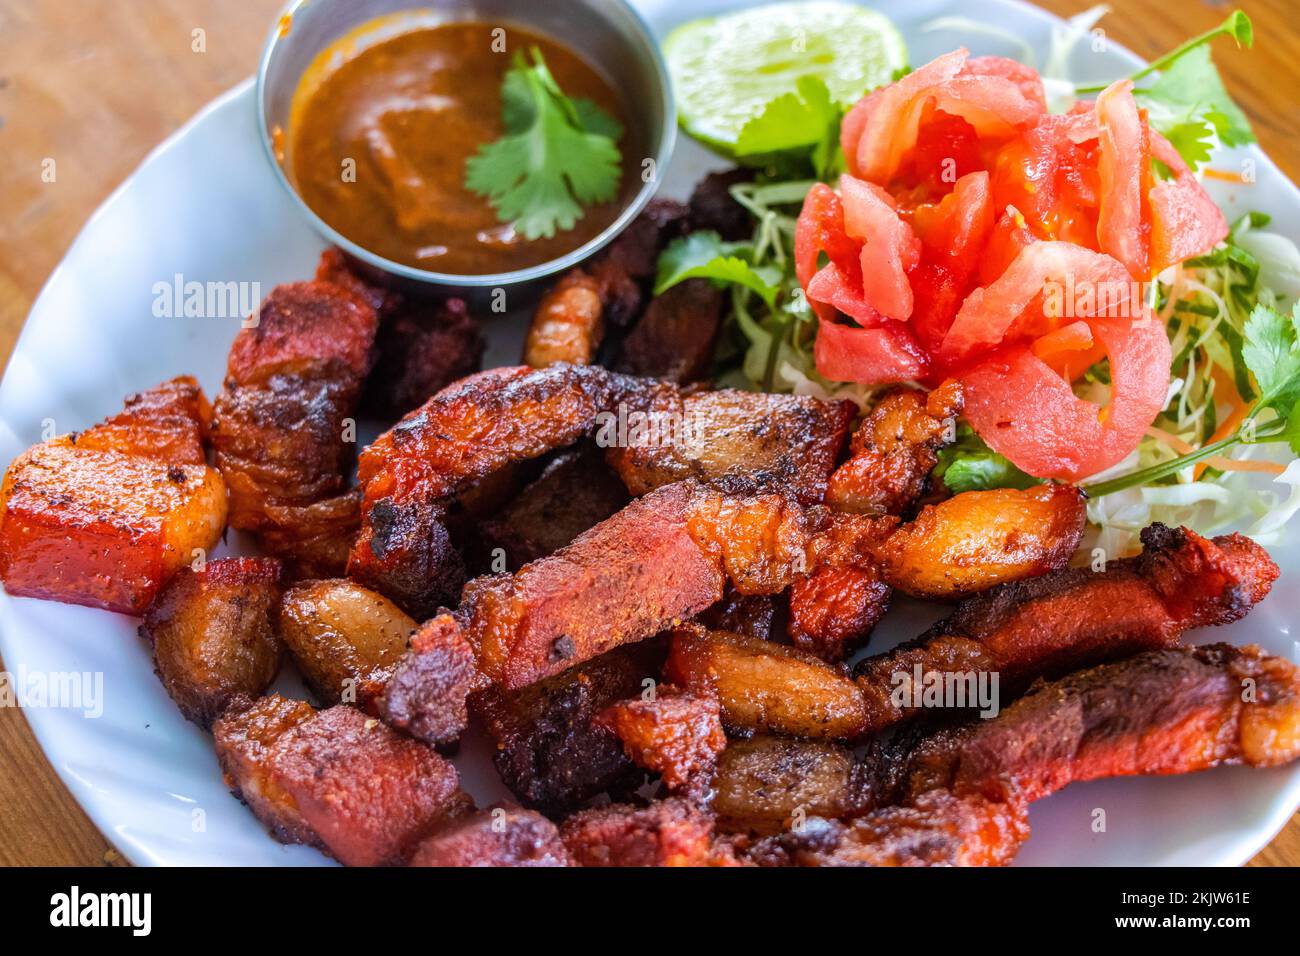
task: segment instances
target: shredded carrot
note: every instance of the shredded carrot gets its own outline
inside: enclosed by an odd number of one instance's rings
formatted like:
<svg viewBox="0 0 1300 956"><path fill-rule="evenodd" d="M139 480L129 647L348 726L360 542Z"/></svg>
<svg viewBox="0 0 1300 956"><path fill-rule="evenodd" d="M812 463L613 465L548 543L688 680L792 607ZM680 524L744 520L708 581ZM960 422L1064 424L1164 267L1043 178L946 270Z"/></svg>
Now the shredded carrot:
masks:
<svg viewBox="0 0 1300 956"><path fill-rule="evenodd" d="M1220 180L1230 182L1240 183L1244 181L1242 177L1241 173L1232 171L1215 169L1207 167L1201 171L1206 177Z"/></svg>
<svg viewBox="0 0 1300 956"><path fill-rule="evenodd" d="M1211 467L1224 471L1259 472L1277 474L1284 472L1286 466L1274 462L1262 460L1238 460L1216 455L1195 466L1194 477L1198 480L1206 468ZM1148 426L1147 434L1166 444L1180 454L1188 454L1198 449L1174 435L1154 426Z"/></svg>
<svg viewBox="0 0 1300 956"><path fill-rule="evenodd" d="M1231 378L1216 364L1211 370L1216 384L1216 398L1221 395L1231 406L1231 410L1227 417L1221 421L1206 443L1213 443L1227 437L1236 431L1249 412L1253 403L1245 403ZM1197 465L1194 471L1194 478L1199 480L1209 466L1212 459Z"/></svg>

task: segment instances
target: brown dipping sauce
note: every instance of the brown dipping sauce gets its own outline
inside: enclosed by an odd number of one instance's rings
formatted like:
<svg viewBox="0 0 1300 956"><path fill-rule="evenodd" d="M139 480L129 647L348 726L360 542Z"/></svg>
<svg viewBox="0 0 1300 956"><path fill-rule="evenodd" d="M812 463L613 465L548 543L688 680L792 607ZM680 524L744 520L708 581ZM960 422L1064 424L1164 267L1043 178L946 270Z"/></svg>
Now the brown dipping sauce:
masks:
<svg viewBox="0 0 1300 956"><path fill-rule="evenodd" d="M460 275L479 275L524 269L560 257L594 238L614 221L639 188L638 145L619 98L604 77L570 49L546 37L513 26L506 30L506 52L494 52L493 24L464 22L417 29L392 37L358 52L317 80L312 72L325 69L314 64L302 81L292 109L287 168L304 201L328 224L362 247L387 259L427 270ZM500 87L516 52L536 46L565 94L590 98L621 121L626 130L618 145L625 161L619 196L613 202L587 207L573 230L559 231L552 237L527 240L501 221L486 199L464 188L466 160L482 145L502 136ZM316 59L321 65L348 43L346 37Z"/></svg>

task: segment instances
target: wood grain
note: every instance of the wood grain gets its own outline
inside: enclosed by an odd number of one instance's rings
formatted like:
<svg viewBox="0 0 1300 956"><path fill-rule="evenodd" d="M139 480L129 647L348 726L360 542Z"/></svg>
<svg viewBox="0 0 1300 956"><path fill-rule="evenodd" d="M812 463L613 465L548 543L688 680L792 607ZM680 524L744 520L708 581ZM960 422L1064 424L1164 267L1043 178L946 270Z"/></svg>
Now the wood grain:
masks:
<svg viewBox="0 0 1300 956"><path fill-rule="evenodd" d="M6 361L36 294L88 216L152 148L208 101L253 72L264 38L283 0L102 0L33 4L24 0L0 0L0 356ZM0 778L0 865L105 865L121 860L59 782L17 710L0 708L0 752L7 757ZM1240 0L1256 24L1257 48L1247 55L1221 43L1214 52L1231 90L1252 121L1262 146L1293 180L1300 180L1300 109L1295 92L1300 60L1300 37L1290 0ZM1109 37L1149 59L1221 21L1232 5L1162 0L1112 0L1112 13L1101 22ZM1252 864L1300 866L1300 818L1295 819ZM1088 0L1042 0L1041 6L1066 16L1092 5ZM42 162L51 157L58 164L56 183L41 182ZM203 52L195 50L195 30L202 30Z"/></svg>

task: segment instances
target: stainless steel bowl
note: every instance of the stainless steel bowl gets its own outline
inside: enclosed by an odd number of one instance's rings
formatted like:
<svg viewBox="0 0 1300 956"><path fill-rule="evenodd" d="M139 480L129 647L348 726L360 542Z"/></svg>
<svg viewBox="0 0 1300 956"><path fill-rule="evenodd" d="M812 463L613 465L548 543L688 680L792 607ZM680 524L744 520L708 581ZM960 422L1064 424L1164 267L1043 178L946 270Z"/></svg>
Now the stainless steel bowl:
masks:
<svg viewBox="0 0 1300 956"><path fill-rule="evenodd" d="M272 30L261 60L257 81L258 120L266 155L282 185L315 228L372 276L411 292L463 295L478 301L500 287L527 294L538 289L539 281L574 266L610 242L635 218L654 194L675 143L676 117L670 82L658 46L640 15L624 0L436 0L418 8L408 0L293 0ZM290 107L302 76L321 51L360 26L383 17L382 24L363 40L377 41L417 27L466 20L518 26L548 35L575 49L605 75L624 101L629 124L640 124L640 137L655 171L615 221L596 237L564 256L532 267L498 274L464 275L434 272L391 261L356 244L329 225L303 201L280 160L280 144L288 134Z"/></svg>

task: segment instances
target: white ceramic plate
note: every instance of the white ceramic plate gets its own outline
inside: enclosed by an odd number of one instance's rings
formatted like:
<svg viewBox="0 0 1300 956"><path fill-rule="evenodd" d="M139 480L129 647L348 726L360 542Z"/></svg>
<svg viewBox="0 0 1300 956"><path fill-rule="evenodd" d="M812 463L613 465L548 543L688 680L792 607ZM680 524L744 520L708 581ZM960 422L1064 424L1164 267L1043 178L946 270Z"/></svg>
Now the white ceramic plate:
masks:
<svg viewBox="0 0 1300 956"><path fill-rule="evenodd" d="M322 244L295 212L266 165L258 140L251 84L244 83L215 102L156 150L90 220L36 301L0 388L0 463L39 440L47 421L60 433L83 427L118 409L124 395L184 372L197 375L210 396L216 393L238 319L154 317L154 285L180 275L187 281L258 282L263 295L276 284L310 277ZM136 864L316 864L327 862L316 850L278 845L223 786L209 736L184 720L161 688L132 617L0 594L0 655L17 677L82 671L102 675L102 715L92 718L75 709L28 708L25 715L57 772L97 825ZM1033 836L1019 856L1019 864L1241 864L1270 840L1300 802L1300 766L1267 771L1233 768L1180 778L1120 780L1077 786L1034 805ZM1038 50L1041 64L1055 18L1033 7L1003 0L907 0L875 4L902 27L916 65L965 42L977 53L1015 53L997 39L918 29L934 16L957 14L1010 30ZM1288 623L1300 616L1299 556L1294 542L1272 551L1284 573L1272 596L1237 626L1197 634L1198 639L1259 643L1271 652L1300 660ZM1217 195L1232 216L1251 208L1267 210L1283 233L1300 235L1300 194L1258 150L1248 150L1258 163L1258 184ZM482 740L469 739L457 760L468 788L481 802L505 797ZM745 1L643 0L639 5L660 34L681 20L747 5ZM664 193L683 197L704 170L724 165L683 136L665 182ZM1074 54L1074 78L1098 83L1129 72L1136 58L1114 47L1096 54L1085 45ZM931 610L897 607L872 641L881 650L917 632L935 616ZM489 364L517 362L520 329L517 317L494 325ZM1106 810L1107 832L1092 832L1095 807ZM234 535L226 551L240 550Z"/></svg>

